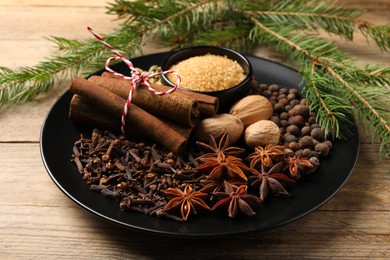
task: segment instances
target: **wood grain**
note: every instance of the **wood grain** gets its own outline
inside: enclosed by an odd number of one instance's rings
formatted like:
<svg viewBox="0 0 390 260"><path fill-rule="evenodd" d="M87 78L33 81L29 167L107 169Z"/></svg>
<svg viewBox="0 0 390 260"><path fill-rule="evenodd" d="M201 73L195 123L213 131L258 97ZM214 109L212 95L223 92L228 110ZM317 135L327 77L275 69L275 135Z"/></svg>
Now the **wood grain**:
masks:
<svg viewBox="0 0 390 260"><path fill-rule="evenodd" d="M355 170L343 188L331 200L314 212L294 222L267 232L245 234L235 237L207 240L164 238L121 228L105 221L80 208L60 191L50 178L43 165L39 149L39 137L41 128L48 111L57 99L69 87L70 79L30 103L0 109L0 163L1 167L0 196L0 259L175 259L386 259L390 256L390 160L379 161L377 156L378 146L370 144L370 140L361 132L361 149ZM106 0L61 1L41 0L1 0L0 5L0 49L1 53L0 66L15 68L22 66L32 66L53 53L53 45L44 38L49 35L85 39L90 37L84 27L88 25L105 34L118 25L112 16L105 14ZM338 38L323 34L336 42L339 47L358 60L359 64L374 63L390 64L390 53L381 53L372 42L368 45L362 35L356 33L354 43L346 42ZM346 8L366 8L370 11L362 17L372 23L389 23L389 1L383 0L364 1L360 0L345 0ZM283 63L280 56L268 48L257 48L253 54ZM153 53L167 50L149 41L145 46L144 53Z"/></svg>

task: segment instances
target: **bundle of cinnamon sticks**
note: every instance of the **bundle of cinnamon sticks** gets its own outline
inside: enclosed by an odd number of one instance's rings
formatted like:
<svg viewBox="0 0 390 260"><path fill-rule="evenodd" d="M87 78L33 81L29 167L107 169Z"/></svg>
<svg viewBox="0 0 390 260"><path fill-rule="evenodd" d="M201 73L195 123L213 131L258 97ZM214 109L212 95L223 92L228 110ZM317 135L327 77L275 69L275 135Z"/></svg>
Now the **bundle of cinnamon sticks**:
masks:
<svg viewBox="0 0 390 260"><path fill-rule="evenodd" d="M146 86L142 85L137 87L128 110L126 118L125 130L127 134L138 138L141 137L149 139L159 143L171 151L177 153L184 149L193 129L197 124L201 118L213 116L217 113L218 107L218 99L215 97L179 89L172 93L160 96L149 91ZM92 76L87 79L76 77L73 81L70 87L70 91L74 94L70 103L69 118L76 122L103 129L118 131L121 126L121 121L122 111L129 93L130 87L130 81L118 77L105 71L101 76ZM170 87L156 84L151 84L155 90L164 92L170 89Z"/></svg>

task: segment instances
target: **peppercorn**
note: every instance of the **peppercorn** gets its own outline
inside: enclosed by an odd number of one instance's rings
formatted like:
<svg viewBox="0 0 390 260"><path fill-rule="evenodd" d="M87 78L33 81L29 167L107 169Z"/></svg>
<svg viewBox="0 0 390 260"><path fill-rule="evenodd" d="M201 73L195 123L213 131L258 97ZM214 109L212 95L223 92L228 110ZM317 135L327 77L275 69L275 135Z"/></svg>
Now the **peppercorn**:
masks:
<svg viewBox="0 0 390 260"><path fill-rule="evenodd" d="M281 135L283 135L287 132L286 131L284 127L280 127L279 130Z"/></svg>
<svg viewBox="0 0 390 260"><path fill-rule="evenodd" d="M290 93L287 95L287 99L291 101L292 100L296 98L296 95L294 93Z"/></svg>
<svg viewBox="0 0 390 260"><path fill-rule="evenodd" d="M299 143L303 146L301 147L308 148L312 148L313 146L313 138L310 136L304 136L300 138L299 141Z"/></svg>
<svg viewBox="0 0 390 260"><path fill-rule="evenodd" d="M283 152L284 152L284 156L286 157L290 157L294 156L294 151L290 150L292 149L286 148L285 148Z"/></svg>
<svg viewBox="0 0 390 260"><path fill-rule="evenodd" d="M281 113L285 111L285 107L284 105L279 103L275 103L273 110L274 108L274 112L279 113Z"/></svg>
<svg viewBox="0 0 390 260"><path fill-rule="evenodd" d="M296 95L300 92L299 91L297 88L291 88L289 91L289 93L292 93Z"/></svg>
<svg viewBox="0 0 390 260"><path fill-rule="evenodd" d="M312 151L311 157L319 157L319 153L318 155L317 151L313 150Z"/></svg>
<svg viewBox="0 0 390 260"><path fill-rule="evenodd" d="M289 124L287 120L281 120L280 123L281 127L287 128L285 127L289 126Z"/></svg>
<svg viewBox="0 0 390 260"><path fill-rule="evenodd" d="M276 125L280 126L280 122L281 124L279 117L275 116L272 116L270 119L270 121L274 122Z"/></svg>
<svg viewBox="0 0 390 260"><path fill-rule="evenodd" d="M263 90L268 90L268 85L263 83L261 83L261 85L260 83L258 87L262 90L265 91Z"/></svg>
<svg viewBox="0 0 390 260"><path fill-rule="evenodd" d="M257 81L255 77L252 76L252 77L249 84L250 84L251 88L254 89L259 86L259 82Z"/></svg>
<svg viewBox="0 0 390 260"><path fill-rule="evenodd" d="M312 129L316 128L320 128L319 124L318 123L314 123L310 125L311 130Z"/></svg>
<svg viewBox="0 0 390 260"><path fill-rule="evenodd" d="M289 116L290 115L286 112L282 112L279 116L280 120L288 120Z"/></svg>
<svg viewBox="0 0 390 260"><path fill-rule="evenodd" d="M295 156L298 157L302 157L303 150L301 149L297 149L299 150L295 151Z"/></svg>
<svg viewBox="0 0 390 260"><path fill-rule="evenodd" d="M302 147L300 143L296 142L293 142L289 143L289 144L288 148L294 151L296 151Z"/></svg>
<svg viewBox="0 0 390 260"><path fill-rule="evenodd" d="M310 157L312 153L312 150L308 148L304 148L306 149L303 149L302 155L305 157Z"/></svg>
<svg viewBox="0 0 390 260"><path fill-rule="evenodd" d="M291 134L297 136L300 134L300 130L298 126L293 124L294 125L290 125L286 128L286 132Z"/></svg>
<svg viewBox="0 0 390 260"><path fill-rule="evenodd" d="M286 88L281 88L279 91L280 94L283 94L288 95L289 94L289 90Z"/></svg>
<svg viewBox="0 0 390 260"><path fill-rule="evenodd" d="M316 123L316 117L314 116L310 116L307 121L310 125Z"/></svg>
<svg viewBox="0 0 390 260"><path fill-rule="evenodd" d="M278 85L276 84L271 84L268 89L270 90L268 91L274 92L278 91L282 88Z"/></svg>
<svg viewBox="0 0 390 260"><path fill-rule="evenodd" d="M308 135L310 135L311 131L310 126L306 126L305 124L305 126L301 128L301 133L303 136Z"/></svg>
<svg viewBox="0 0 390 260"><path fill-rule="evenodd" d="M326 140L322 143L326 143L329 147L329 149L331 149L333 145L331 141L327 140Z"/></svg>
<svg viewBox="0 0 390 260"><path fill-rule="evenodd" d="M314 128L313 130L312 128L311 135L314 139L315 139L319 141L323 141L325 137L324 132L321 128Z"/></svg>
<svg viewBox="0 0 390 260"><path fill-rule="evenodd" d="M272 94L271 93L269 90L264 90L264 92L263 90L261 94L265 97L267 98L271 97Z"/></svg>
<svg viewBox="0 0 390 260"><path fill-rule="evenodd" d="M288 123L291 125L295 125L299 127L300 128L304 126L305 125L305 121L303 117L304 116L298 115L294 116L290 116L288 120Z"/></svg>
<svg viewBox="0 0 390 260"><path fill-rule="evenodd" d="M279 98L278 103L283 104L281 105L285 106L289 104L289 100L286 98L285 97L281 98L280 99L280 95Z"/></svg>
<svg viewBox="0 0 390 260"><path fill-rule="evenodd" d="M286 133L284 136L284 141L288 143L293 142L297 142L297 140L298 140L296 136L291 134L292 133Z"/></svg>
<svg viewBox="0 0 390 260"><path fill-rule="evenodd" d="M310 173L312 173L316 171L320 164L320 162L318 158L313 156L314 157L310 157L309 160L309 162L312 164L313 168L312 168L305 172Z"/></svg>
<svg viewBox="0 0 390 260"><path fill-rule="evenodd" d="M325 143L320 143L315 146L315 149L320 156L323 157L327 156L328 155L330 150L328 145Z"/></svg>
<svg viewBox="0 0 390 260"><path fill-rule="evenodd" d="M309 116L309 108L306 106L299 104L297 104L288 112L290 116L294 116L299 115L303 116L304 118L308 118Z"/></svg>
<svg viewBox="0 0 390 260"><path fill-rule="evenodd" d="M294 99L289 102L291 103L289 103L292 108L292 109L297 105L299 104L299 100L295 99Z"/></svg>

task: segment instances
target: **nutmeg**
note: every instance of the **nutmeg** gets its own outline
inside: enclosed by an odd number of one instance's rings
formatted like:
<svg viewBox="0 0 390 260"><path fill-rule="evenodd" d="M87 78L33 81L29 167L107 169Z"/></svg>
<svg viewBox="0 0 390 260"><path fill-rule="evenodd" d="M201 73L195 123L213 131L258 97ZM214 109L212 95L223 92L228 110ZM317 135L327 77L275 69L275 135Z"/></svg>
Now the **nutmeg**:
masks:
<svg viewBox="0 0 390 260"><path fill-rule="evenodd" d="M235 116L243 122L245 128L254 123L260 120L266 120L270 118L273 114L273 106L271 102L265 97L260 95L250 95L243 98L234 104L231 108L229 113Z"/></svg>
<svg viewBox="0 0 390 260"><path fill-rule="evenodd" d="M217 114L216 116L204 119L199 123L195 130L195 135L197 139L204 142L208 142L211 134L218 140L226 131L228 133L229 141L229 145L233 144L239 140L244 130L244 126L242 122L236 117L229 114L225 113L223 114Z"/></svg>
<svg viewBox="0 0 390 260"><path fill-rule="evenodd" d="M245 131L244 136L245 141L248 146L253 148L257 146L263 146L267 144L276 144L278 143L280 138L280 134L279 127L273 122L269 120L261 120L247 127Z"/></svg>

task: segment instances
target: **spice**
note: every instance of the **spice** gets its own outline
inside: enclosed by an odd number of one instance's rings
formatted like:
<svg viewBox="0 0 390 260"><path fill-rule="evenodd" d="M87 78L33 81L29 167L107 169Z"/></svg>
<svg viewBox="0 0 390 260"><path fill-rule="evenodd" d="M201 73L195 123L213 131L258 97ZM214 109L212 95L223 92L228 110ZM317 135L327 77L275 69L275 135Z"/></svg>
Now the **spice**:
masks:
<svg viewBox="0 0 390 260"><path fill-rule="evenodd" d="M189 98L196 99L198 103L198 109L202 116L213 116L217 114L218 109L219 105L219 101L217 97L212 96L180 89L178 89L173 93L177 93L180 94ZM151 84L154 89L158 91L164 92L168 91L171 87L152 83L153 84ZM118 77L108 72L103 72L101 76L103 77L110 78L118 78ZM120 79L118 79L124 82L128 83L126 80Z"/></svg>
<svg viewBox="0 0 390 260"><path fill-rule="evenodd" d="M198 123L199 119L198 103L196 99L184 96L178 93L174 92L168 95L160 96L156 95L148 90L146 86L140 85L136 90L132 98L132 103L143 109L151 114L159 116L181 124L186 126L193 127ZM95 83L104 88L107 89L125 99L128 97L130 85L128 80L117 78L113 78L97 76L92 76L87 80Z"/></svg>
<svg viewBox="0 0 390 260"><path fill-rule="evenodd" d="M203 201L208 195L205 193L197 191L193 191L193 188L187 184L183 190L176 188L170 188L161 192L170 199L168 203L163 210L167 211L171 211L180 208L181 217L185 221L187 220L190 213L198 214L197 213L196 209L201 209L210 210L209 206Z"/></svg>
<svg viewBox="0 0 390 260"><path fill-rule="evenodd" d="M255 212L252 207L264 200L269 196L290 197L289 187L306 175L314 173L320 164L319 158L325 157L332 147L332 142L325 140L319 142L317 135L311 136L311 132L319 127L311 118L316 116L312 111L303 126L299 131L293 135L288 120L291 116L287 113L296 105L305 105L299 98L298 92L288 90L275 85L269 88L263 84L253 84L252 93L269 91L272 98L278 96L274 101L278 103L278 98L290 101L284 112L274 111L273 122L277 122L280 133L280 140L278 144L267 144L255 147L252 152L242 148L229 146L229 138L226 131L220 139L211 135L207 143L196 141L180 154L172 152L155 143L149 138L138 140L129 140L122 136L116 136L110 132L93 129L90 138L82 136L73 145L73 160L76 170L92 191L101 193L101 195L119 202L119 209L126 211L131 211L159 217L163 217L178 221L187 221L202 210L208 211L211 207L213 212L222 209L227 211L229 217L235 217L239 212L252 216ZM286 125L281 124L284 119Z"/></svg>
<svg viewBox="0 0 390 260"><path fill-rule="evenodd" d="M291 196L287 190L282 186L281 182L289 183L293 183L295 181L284 174L280 172L282 172L283 163L279 162L272 167L269 171L265 171L264 164L261 168L261 172L259 172L255 175L250 177L250 186L259 186L259 197L262 201L266 198L269 192L276 196L280 196L289 197Z"/></svg>
<svg viewBox="0 0 390 260"><path fill-rule="evenodd" d="M284 156L283 147L281 146L270 144L268 144L264 147L260 147L262 146L255 147L255 151L248 156L250 160L250 168L254 168L260 163L265 166L267 167L271 167L274 165L274 161L280 161Z"/></svg>
<svg viewBox="0 0 390 260"><path fill-rule="evenodd" d="M90 189L110 198L114 198L119 201L119 206L121 210L142 212L149 215L155 215L166 216L161 212L157 213L167 205L167 200L162 192L163 190L174 189L180 189L182 185L192 185L185 190L198 198L198 192L202 187L200 180L205 177L194 170L196 166L192 164L190 159L184 154L180 156L174 154L154 144L142 142L133 142L128 140L122 136L118 137L107 131L103 132L95 128L90 139L83 136L75 142L73 150L73 160L77 166L85 182L90 185ZM199 152L195 152L194 156L200 156ZM187 184L187 180L190 180L191 184Z"/></svg>
<svg viewBox="0 0 390 260"><path fill-rule="evenodd" d="M229 147L229 141L228 134L229 133L225 132L220 139L218 143L213 135L210 135L210 144L208 144L198 141L195 143L199 146L200 146L209 152L201 156L196 159L199 160L206 158L217 157L217 158L221 156L221 154L226 155L224 156L231 155L236 156L244 153L245 149L238 147Z"/></svg>
<svg viewBox="0 0 390 260"><path fill-rule="evenodd" d="M252 209L251 206L257 203L261 202L261 200L255 196L247 193L247 186L243 185L236 187L232 185L228 182L224 180L224 192L215 192L213 195L216 197L222 198L213 206L212 210L217 210L221 208L227 209L229 217L234 218L239 211L244 213L247 215L252 216L256 214Z"/></svg>
<svg viewBox="0 0 390 260"><path fill-rule="evenodd" d="M172 128L154 116L150 114L133 104L129 108L126 117L127 125L130 125L136 131L138 131L144 134L153 140L160 143L172 151L177 152L185 148L186 143L186 139ZM126 100L104 88L95 83L89 81L78 76L72 83L69 90L74 94L78 94L89 101L97 105L113 115L121 115L124 106L126 102Z"/></svg>
<svg viewBox="0 0 390 260"><path fill-rule="evenodd" d="M210 54L192 57L182 61L172 66L170 69L179 73L182 79L181 86L187 89L196 91L209 92L224 90L232 87L238 84L245 79L246 76L242 67L237 62L230 59L225 56L222 56ZM176 76L170 74L167 78L172 82L176 82Z"/></svg>

